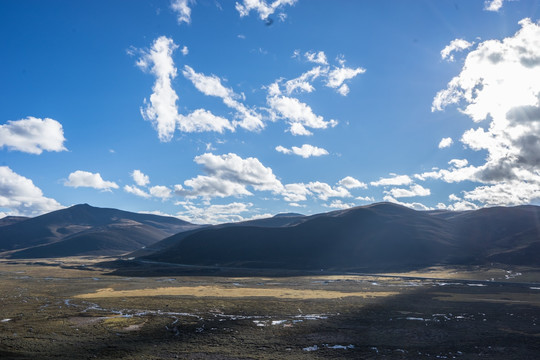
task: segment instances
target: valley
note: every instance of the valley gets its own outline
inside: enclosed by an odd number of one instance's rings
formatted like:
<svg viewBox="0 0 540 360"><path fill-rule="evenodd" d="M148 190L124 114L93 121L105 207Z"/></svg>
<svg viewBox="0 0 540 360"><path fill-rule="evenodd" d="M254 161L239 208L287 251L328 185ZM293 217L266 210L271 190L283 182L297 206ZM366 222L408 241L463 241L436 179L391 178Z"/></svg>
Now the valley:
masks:
<svg viewBox="0 0 540 360"><path fill-rule="evenodd" d="M112 275L112 270L101 266L106 258L73 257L48 259L6 260L0 261L0 293L2 308L0 323L0 356L4 359L59 359L68 358L93 359L273 359L277 358L300 359L407 359L457 359L478 358L501 359L534 359L540 349L540 269L529 267L434 267L407 273L359 275L335 275L327 274L296 276L250 276L247 272L240 276L130 276Z"/></svg>

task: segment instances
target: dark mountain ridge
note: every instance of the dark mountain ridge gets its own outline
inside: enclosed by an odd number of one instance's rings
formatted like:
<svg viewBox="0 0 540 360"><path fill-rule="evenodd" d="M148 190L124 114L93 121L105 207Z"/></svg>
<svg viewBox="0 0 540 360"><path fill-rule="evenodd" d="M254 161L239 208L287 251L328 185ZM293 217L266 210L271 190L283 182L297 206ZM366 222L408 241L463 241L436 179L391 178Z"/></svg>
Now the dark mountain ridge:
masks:
<svg viewBox="0 0 540 360"><path fill-rule="evenodd" d="M283 227L234 226L207 228L173 236L159 243L168 245L143 259L184 264L251 268L330 269L368 271L375 270L395 270L441 264L477 264L499 262L520 265L540 265L540 256L537 250L540 244L540 208L535 206L501 207L462 212L439 211L435 212L416 211L399 205L388 203L380 203L298 218L296 222Z"/></svg>

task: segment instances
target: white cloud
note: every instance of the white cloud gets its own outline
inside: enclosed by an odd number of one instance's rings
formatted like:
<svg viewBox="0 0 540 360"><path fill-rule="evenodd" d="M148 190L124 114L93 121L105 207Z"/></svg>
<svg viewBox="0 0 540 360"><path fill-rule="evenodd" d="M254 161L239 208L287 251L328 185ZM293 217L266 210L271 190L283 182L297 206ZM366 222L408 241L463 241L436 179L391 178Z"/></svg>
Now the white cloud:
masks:
<svg viewBox="0 0 540 360"><path fill-rule="evenodd" d="M453 159L448 162L448 163L456 168L462 168L468 165L468 160L466 159Z"/></svg>
<svg viewBox="0 0 540 360"><path fill-rule="evenodd" d="M264 128L261 115L238 101L241 97L231 89L224 86L223 85L220 78L214 75L210 75L208 76L194 71L194 69L186 65L183 70L183 74L187 79L191 81L196 88L205 95L221 98L225 105L237 111L236 117L239 119L234 121L234 125L239 126L249 131L257 131Z"/></svg>
<svg viewBox="0 0 540 360"><path fill-rule="evenodd" d="M484 4L484 10L488 11L497 12L502 8L504 0L486 0Z"/></svg>
<svg viewBox="0 0 540 360"><path fill-rule="evenodd" d="M339 200L334 200L329 204L324 204L322 205L329 208L346 209L357 206L353 203L344 203L343 201Z"/></svg>
<svg viewBox="0 0 540 360"><path fill-rule="evenodd" d="M313 135L306 127L317 129L325 129L329 126L333 127L337 125L337 121L333 120L325 121L323 117L315 114L310 106L297 100L299 99L278 95L269 95L267 98L267 102L271 109L273 117L284 119L289 122L290 126L289 131L294 135Z"/></svg>
<svg viewBox="0 0 540 360"><path fill-rule="evenodd" d="M204 207L199 207L190 202L179 202L178 205L180 205L185 209L176 215L180 218L193 223L206 224L213 224L244 221L249 220L240 215L241 214L250 211L253 205L252 203L243 203L237 202L221 205L211 205ZM256 215L250 218L251 219L272 216L269 214L264 214L260 215Z"/></svg>
<svg viewBox="0 0 540 360"><path fill-rule="evenodd" d="M408 185L412 183L412 179L407 175L402 175L390 174L393 176L389 178L381 178L377 181L376 181L369 183L373 186L397 186Z"/></svg>
<svg viewBox="0 0 540 360"><path fill-rule="evenodd" d="M298 155L304 158L308 158L313 156L316 157L324 155L328 155L328 151L323 148L321 148L307 144L304 144L300 147L293 146L290 150L280 145L275 148L276 151L281 152L285 154L293 154Z"/></svg>
<svg viewBox="0 0 540 360"><path fill-rule="evenodd" d="M185 24L190 24L191 22L191 9L189 6L190 0L172 0L170 5L172 10L177 13L177 18L178 24L187 23Z"/></svg>
<svg viewBox="0 0 540 360"><path fill-rule="evenodd" d="M239 13L241 18L242 17L248 16L251 11L254 11L258 13L261 20L265 20L271 15L278 9L283 7L286 5L294 5L297 0L274 0L269 4L264 0L244 0L241 3L236 1L236 9Z"/></svg>
<svg viewBox="0 0 540 360"><path fill-rule="evenodd" d="M383 198L384 201L390 202L411 208L415 210L424 211L429 210L433 210L433 208L427 206L421 203L417 202L410 203L402 202L399 201L389 195L388 195Z"/></svg>
<svg viewBox="0 0 540 360"><path fill-rule="evenodd" d="M149 71L157 77L153 87L153 93L150 97L149 103L145 98L145 107L141 109L141 113L144 119L152 122L152 123L157 130L160 141L167 142L171 140L174 133L178 116L178 109L176 104L178 96L171 86L171 82L177 75L177 71L172 58L173 51L179 47L171 39L164 36L161 36L154 41L152 48L148 51L143 53L137 64L142 70Z"/></svg>
<svg viewBox="0 0 540 360"><path fill-rule="evenodd" d="M530 183L516 180L518 181L507 181L492 185L480 186L470 191L464 192L464 198L468 200L481 202L482 203L491 206L499 205L500 206L511 206L531 203L534 200L540 199L540 184L537 182Z"/></svg>
<svg viewBox="0 0 540 360"><path fill-rule="evenodd" d="M460 140L465 146L474 151L484 150L487 154L484 164L477 166L458 166L455 162L453 168L422 174L425 178L441 179L448 182L467 181L478 182L484 184L463 194L465 199L491 205L525 204L539 198L540 176L540 81L540 26L529 19L524 19L519 22L522 28L512 36L501 40L489 40L478 44L476 48L468 53L462 71L449 82L447 88L438 92L433 101L432 111L441 110L451 104L458 104L464 106L460 111L471 118L476 123L488 120L487 126L470 129L465 132Z"/></svg>
<svg viewBox="0 0 540 360"><path fill-rule="evenodd" d="M284 147L280 145L279 145L275 147L275 150L282 153L287 154L291 154L292 152L292 150Z"/></svg>
<svg viewBox="0 0 540 360"><path fill-rule="evenodd" d="M36 186L31 180L14 172L12 169L6 166L0 166L0 209L10 209L5 215L37 216L38 215L63 208L56 200L43 196L42 190Z"/></svg>
<svg viewBox="0 0 540 360"><path fill-rule="evenodd" d="M108 181L103 180L99 173L93 173L85 171L77 170L69 175L68 180L64 182L65 187L66 186L78 188L79 187L88 187L101 190L108 191L112 189L117 189L118 185L114 182Z"/></svg>
<svg viewBox="0 0 540 360"><path fill-rule="evenodd" d="M306 207L306 205L302 205L297 203L292 202L288 204L289 206L296 207Z"/></svg>
<svg viewBox="0 0 540 360"><path fill-rule="evenodd" d="M152 196L136 186L126 185L125 185L123 189L127 192L135 195L141 197L145 198L149 198Z"/></svg>
<svg viewBox="0 0 540 360"><path fill-rule="evenodd" d="M311 182L307 184L307 189L316 194L317 194L318 198L322 200L327 200L332 197L339 197L343 198L352 196L349 191L345 188L340 186L332 188L331 186L323 182L315 181L316 182Z"/></svg>
<svg viewBox="0 0 540 360"><path fill-rule="evenodd" d="M441 58L450 62L452 62L455 60L454 57L453 52L457 52L465 50L469 48L474 45L474 41L473 43L467 41L463 39L454 39L453 41L442 50L441 51Z"/></svg>
<svg viewBox="0 0 540 360"><path fill-rule="evenodd" d="M450 147L453 143L453 139L449 137L445 138L443 138L439 143L438 148L440 149Z"/></svg>
<svg viewBox="0 0 540 360"><path fill-rule="evenodd" d="M324 65L328 65L327 57L323 51L316 52L312 51L311 52L307 51L304 55L306 59L310 62L319 64Z"/></svg>
<svg viewBox="0 0 540 360"><path fill-rule="evenodd" d="M247 185L258 191L271 191L275 193L279 193L283 190L283 186L273 173L271 168L264 166L258 159L251 157L244 159L233 153L221 155L215 155L211 153L207 153L195 157L194 161L203 166L203 171L208 175L200 175L196 177L185 181L184 185L192 189L186 189L178 184L175 190L177 194L189 197L201 197L205 198L252 195L247 188Z"/></svg>
<svg viewBox="0 0 540 360"><path fill-rule="evenodd" d="M12 119L5 124L0 126L0 148L5 146L10 150L15 150L33 154L40 154L44 151L54 151L56 152L68 150L63 145L65 140L62 125L57 121L49 118L41 119L33 117L26 117L28 118L14 121Z"/></svg>
<svg viewBox="0 0 540 360"><path fill-rule="evenodd" d="M339 181L338 184L348 189L361 188L366 189L368 185L350 176L347 176Z"/></svg>
<svg viewBox="0 0 540 360"><path fill-rule="evenodd" d="M365 73L366 69L359 67L355 69L344 66L340 67L334 67L334 69L329 71L326 86L336 89L341 95L345 96L348 94L349 90L348 86L344 82L355 77L359 74Z"/></svg>
<svg viewBox="0 0 540 360"><path fill-rule="evenodd" d="M290 202L294 202L294 203L307 200L307 196L312 194L310 190L308 189L306 184L300 183L293 183L291 184L286 184L281 194L284 198L285 201Z"/></svg>
<svg viewBox="0 0 540 360"><path fill-rule="evenodd" d="M304 73L300 76L296 78L289 80L285 82L285 90L287 95L291 95L294 91L302 91L310 93L315 90L311 82L321 76L326 74L327 70L318 66Z"/></svg>
<svg viewBox="0 0 540 360"><path fill-rule="evenodd" d="M152 49L146 52L142 52L142 56L136 64L142 69L150 72L156 76L156 81L153 87L153 93L150 98L150 103L145 98L145 107L140 109L144 119L151 121L157 129L160 141L167 142L171 140L176 128L184 132L194 132L215 131L221 133L226 129L233 131L234 128L227 119L215 115L204 109L198 109L187 115L179 114L177 104L178 96L172 87L171 82L178 74L172 58L173 51L179 47L170 39L163 36L155 40ZM217 82L221 89L215 87L207 91L228 92L226 88L222 87L218 80L210 77L210 80L215 80L213 86ZM190 67L186 66L186 70L183 71L184 75L188 74L198 75ZM250 111L241 105L237 104L240 109L251 115ZM247 121L252 121L250 117Z"/></svg>
<svg viewBox="0 0 540 360"><path fill-rule="evenodd" d="M409 187L409 189L398 188L394 188L388 191L385 191L385 194L388 194L394 198L410 197L423 196L428 196L431 194L430 189L427 189L418 184L414 184Z"/></svg>
<svg viewBox="0 0 540 360"><path fill-rule="evenodd" d="M360 196L355 198L357 200L368 202L373 202L376 200L372 197L362 197Z"/></svg>
<svg viewBox="0 0 540 360"><path fill-rule="evenodd" d="M198 175L197 177L184 181L184 185L191 189L187 189L179 185L175 185L175 192L177 195L184 196L187 198L192 198L201 197L205 199L211 199L209 198L219 197L223 198L232 196L236 197L253 195L246 187L246 185L231 181L210 176Z"/></svg>
<svg viewBox="0 0 540 360"><path fill-rule="evenodd" d="M149 188L149 191L152 196L160 198L163 200L165 200L171 197L172 195L172 190L165 186L158 185Z"/></svg>
<svg viewBox="0 0 540 360"><path fill-rule="evenodd" d="M197 132L214 131L219 133L223 133L225 129L232 131L234 131L234 128L227 119L213 114L209 111L204 109L198 109L186 116L182 115L179 115L178 120L178 127L181 131L188 132Z"/></svg>
<svg viewBox="0 0 540 360"><path fill-rule="evenodd" d="M305 56L309 61L321 64L320 66L315 67L296 78L286 81L282 78L277 79L274 83L266 87L268 92L267 99L268 111L272 120L284 119L290 126L288 130L294 135L312 135L312 132L307 128L318 129L324 129L335 126L339 123L335 120L325 121L323 117L315 114L311 106L293 97L289 96L295 92L305 92L312 93L315 89L313 83L316 79L320 78L327 87L333 88L342 95L347 95L349 91L348 86L344 82L366 71L360 67L356 69L345 67L345 61L342 57L338 59L340 67L335 67L331 70L326 57L323 51L317 52L306 52ZM300 58L300 50L295 50L293 54L293 58Z"/></svg>
<svg viewBox="0 0 540 360"><path fill-rule="evenodd" d="M181 50L180 50L183 56L184 54L184 56L188 55L189 51L189 50L187 46L183 46Z"/></svg>
<svg viewBox="0 0 540 360"><path fill-rule="evenodd" d="M131 176L137 185L141 186L145 186L150 183L149 177L143 173L139 170L134 170L131 174Z"/></svg>

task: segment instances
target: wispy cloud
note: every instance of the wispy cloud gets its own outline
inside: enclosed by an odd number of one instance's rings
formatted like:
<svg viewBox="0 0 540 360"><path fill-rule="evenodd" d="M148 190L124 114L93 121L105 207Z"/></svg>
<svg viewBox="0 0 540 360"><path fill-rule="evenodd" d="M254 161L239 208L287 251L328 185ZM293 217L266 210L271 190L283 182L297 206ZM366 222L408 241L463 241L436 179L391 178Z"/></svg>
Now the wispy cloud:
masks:
<svg viewBox="0 0 540 360"><path fill-rule="evenodd" d="M284 147L280 145L275 148L276 151L286 154L293 154L298 155L304 158L316 157L324 155L328 155L328 150L307 144L304 144L300 147L294 146L290 149Z"/></svg>

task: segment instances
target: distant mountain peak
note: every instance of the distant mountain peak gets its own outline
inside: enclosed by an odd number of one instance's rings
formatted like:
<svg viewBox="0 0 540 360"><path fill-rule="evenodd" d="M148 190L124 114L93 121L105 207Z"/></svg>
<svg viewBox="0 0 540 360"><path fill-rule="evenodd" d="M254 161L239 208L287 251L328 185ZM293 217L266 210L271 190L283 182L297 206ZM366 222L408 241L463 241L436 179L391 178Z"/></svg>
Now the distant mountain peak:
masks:
<svg viewBox="0 0 540 360"><path fill-rule="evenodd" d="M305 216L305 215L298 213L279 213L273 216L275 218L294 217L301 217Z"/></svg>

